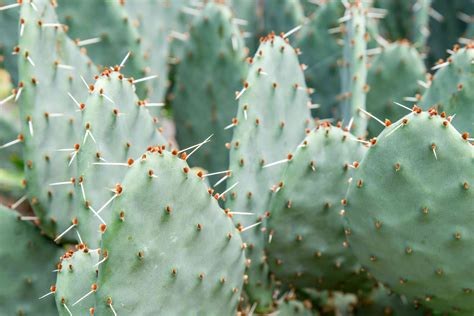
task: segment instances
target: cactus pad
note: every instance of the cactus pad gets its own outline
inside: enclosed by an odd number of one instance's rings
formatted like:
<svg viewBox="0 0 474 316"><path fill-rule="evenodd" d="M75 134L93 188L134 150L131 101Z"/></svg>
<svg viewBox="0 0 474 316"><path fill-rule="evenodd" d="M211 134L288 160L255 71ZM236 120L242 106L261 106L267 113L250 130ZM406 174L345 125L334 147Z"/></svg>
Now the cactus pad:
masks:
<svg viewBox="0 0 474 316"><path fill-rule="evenodd" d="M52 238L69 226L73 210L73 190L71 178L75 176L75 166L70 162L75 154L73 143L79 137L78 132L82 119L82 105L78 102L84 102L88 92L80 76L90 81L94 68L91 62L67 36L61 27L57 26L58 21L53 7L48 0L35 0L32 6L29 2L22 3L21 16L24 30L19 43L19 70L22 89L18 99L21 104L20 109L24 147L25 172L28 195L35 212L40 220L40 226ZM71 182L63 185L51 185L62 182Z"/></svg>
<svg viewBox="0 0 474 316"><path fill-rule="evenodd" d="M235 216L233 220L244 228L262 222L271 193L271 188L276 184L283 169L283 164L264 166L286 158L305 137L305 128L310 125L310 115L308 107L309 99L302 71L294 49L281 37L270 35L261 44L252 62L248 77L240 96L237 117L234 121L234 134L230 146L230 168L233 175L228 181L228 187L239 183L232 192L227 194L226 207L235 212L253 213L251 216ZM257 311L270 309L272 304L270 284L268 278L268 269L265 261L264 244L269 235L265 233L265 224L243 232L243 238L250 246L247 252L249 263L247 292L252 300L258 302Z"/></svg>
<svg viewBox="0 0 474 316"><path fill-rule="evenodd" d="M97 274L99 259L98 249L92 250L86 248L83 244L79 244L77 252L71 251L62 256L59 266L59 270L57 275L55 299L57 308L60 316L68 316L76 314L84 315L90 311L90 308L94 308L95 304L94 296L89 296L82 300L80 300L90 289L92 285L97 282Z"/></svg>
<svg viewBox="0 0 474 316"><path fill-rule="evenodd" d="M288 164L281 178L283 186L272 198L269 209L271 214L268 224L272 237L268 247L270 269L278 279L297 288L312 288L351 291L356 291L364 285L365 277L360 271L360 266L345 242L344 226L340 213L340 201L344 198L352 172L362 158L365 148L360 142L354 141L354 137L340 128L330 126L325 124L309 134Z"/></svg>
<svg viewBox="0 0 474 316"><path fill-rule="evenodd" d="M154 119L149 115L146 102L139 101L134 92L134 85L132 79L127 79L115 69L107 69L98 78L86 102L83 118L83 136L78 154L78 173L76 187L78 218L77 228L82 235L84 243L91 247L97 247L100 240L100 224L107 224L110 217L110 202L120 194L120 183L129 166L150 146L167 145Z"/></svg>
<svg viewBox="0 0 474 316"><path fill-rule="evenodd" d="M39 235L39 230L30 223L20 220L20 215L14 211L0 205L0 261L2 265L0 272L0 310L3 315L54 315L56 309L50 297L43 300L37 299L47 292L54 283L55 274L51 272L54 268L60 253L57 247L48 239Z"/></svg>
<svg viewBox="0 0 474 316"><path fill-rule="evenodd" d="M243 41L238 28L233 21L233 17L230 11L223 5L210 3L203 10L198 18L193 23L183 59L178 66L174 93L175 97L172 101L173 111L176 124L177 140L181 147L188 147L201 142L212 134L211 142L193 154L190 162L211 171L221 171L226 169L228 164L228 153L224 145L231 139L231 131L223 131L237 112L237 104L234 93L240 88L245 77L246 67L244 60L244 54Z"/></svg>
<svg viewBox="0 0 474 316"><path fill-rule="evenodd" d="M474 171L473 149L465 134L459 134L446 117L438 116L436 111L424 112L415 106L414 111L383 131L375 143L368 151L353 177L347 196L347 204L342 212L347 218L346 233L351 246L360 261L372 275L394 291L407 297L410 302L416 301L439 311L459 311L472 314L474 310L474 276L471 268L474 263L471 239Z"/></svg>
<svg viewBox="0 0 474 316"><path fill-rule="evenodd" d="M114 202L111 212L112 216L108 227L103 236L102 253L108 252L107 259L100 265L98 283L96 312L101 315L125 314L148 315L154 314L173 315L183 315L191 311L197 315L230 315L235 311L243 281L244 265L244 254L240 235L225 212L219 207L217 202L207 191L200 177L191 172L186 162L159 148L153 148L130 168L123 182L123 192Z"/></svg>
<svg viewBox="0 0 474 316"><path fill-rule="evenodd" d="M449 115L457 114L453 120L453 124L459 132L465 132L474 133L473 119L474 105L474 68L473 64L474 58L474 46L470 45L458 50L451 55L445 63L435 74L429 88L422 97L421 105L426 109L430 107L436 107L439 112L444 111Z"/></svg>
<svg viewBox="0 0 474 316"><path fill-rule="evenodd" d="M367 111L382 120L387 119L392 121L396 121L408 113L407 111L393 102L403 103L404 97L413 96L419 91L418 81L424 79L426 70L422 58L415 48L403 41L401 42L393 43L383 48L383 51L373 59L367 77L367 83L370 89L367 95ZM383 130L384 126L372 119L369 119L368 128L370 135L376 136Z"/></svg>

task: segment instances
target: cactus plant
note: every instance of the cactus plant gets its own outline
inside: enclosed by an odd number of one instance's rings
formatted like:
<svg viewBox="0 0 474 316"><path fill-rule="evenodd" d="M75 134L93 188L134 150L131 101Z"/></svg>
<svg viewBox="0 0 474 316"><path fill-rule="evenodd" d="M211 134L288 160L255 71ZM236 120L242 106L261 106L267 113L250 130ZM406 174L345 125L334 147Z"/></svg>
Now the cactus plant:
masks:
<svg viewBox="0 0 474 316"><path fill-rule="evenodd" d="M148 85L148 98L154 102L164 102L166 91L169 87L169 82L167 74L170 70L170 63L175 63L177 59L181 58L182 45L178 43L186 38L186 29L187 19L186 14L183 10L190 0L162 0L158 1L152 0L147 0L143 1L125 1L125 7L131 19L131 24L138 24L138 30L141 36L142 49L146 63L150 68L151 73L160 75ZM153 114L159 111L150 109ZM171 61L172 58L176 60Z"/></svg>
<svg viewBox="0 0 474 316"><path fill-rule="evenodd" d="M236 113L237 105L234 93L240 88L245 77L246 67L244 60L243 40L228 8L219 4L209 3L193 23L182 60L177 67L172 105L177 131L177 141L184 148L194 145L213 135L211 142L193 154L192 163L214 172L226 170L228 162L228 153L225 146L232 136L230 132L224 130Z"/></svg>
<svg viewBox="0 0 474 316"><path fill-rule="evenodd" d="M463 48L457 47L451 52L451 56L445 61L437 64L433 68L438 69L432 79L429 87L423 95L420 104L424 109L435 107L440 111L444 111L449 115L457 115L453 120L453 124L459 131L464 132L474 133L472 115L474 108L474 69L472 65L474 58L474 46L468 45Z"/></svg>
<svg viewBox="0 0 474 316"><path fill-rule="evenodd" d="M77 46L68 38L63 29L58 23L53 5L48 0L35 0L32 5L28 3L23 4L21 9L22 29L19 44L19 64L20 82L16 96L21 103L20 110L20 117L22 125L22 137L24 145L24 153L26 184L29 199L40 221L40 226L48 236L54 237L70 225L73 209L72 186L57 184L71 181L75 174L75 166L71 163L76 153L73 142L79 138L79 129L83 107L82 103L89 91L84 85L82 78L91 78L94 68L88 57L82 54Z"/></svg>
<svg viewBox="0 0 474 316"><path fill-rule="evenodd" d="M2 264L0 275L1 284L0 289L0 309L4 315L25 315L32 314L55 315L55 306L50 302L45 302L38 300L53 283L55 275L51 271L55 269L55 261L60 256L59 248L45 237L39 235L39 230L30 222L30 218L23 217L13 210L0 206L0 260ZM53 285L52 291L56 290Z"/></svg>
<svg viewBox="0 0 474 316"><path fill-rule="evenodd" d="M346 245L342 219L339 213L340 202L344 197L353 168L357 168L366 148L360 143L354 140L354 136L338 127L332 127L325 122L317 130L309 134L294 153L281 178L282 187L272 198L270 205L270 218L268 222L271 238L268 247L270 268L277 278L299 289L313 287L320 289L343 290L349 292L356 292L363 287L366 277L360 270L360 265Z"/></svg>
<svg viewBox="0 0 474 316"><path fill-rule="evenodd" d="M295 52L285 39L272 34L263 40L254 58L250 60L251 64L248 77L239 95L239 105L237 116L233 121L234 131L232 141L229 145L230 151L230 168L232 175L228 181L228 190L237 184L233 192L228 193L226 199L226 207L235 212L245 213L234 218L239 226L247 228L254 225L261 225L266 213L272 186L276 185L283 165L273 165L278 161L287 161L287 156L304 138L306 128L310 126L308 103L309 99L302 71ZM265 240L268 236L263 225L244 233L243 238L249 246L247 253L249 259L247 292L252 301L258 302L257 311L264 311L272 308L272 289L265 260L264 247Z"/></svg>
<svg viewBox="0 0 474 316"><path fill-rule="evenodd" d="M440 311L457 310L471 314L474 310L472 296L472 285L468 267L472 264L469 236L473 198L472 181L474 174L472 155L472 146L467 139L467 134L459 134L444 114L439 115L436 111L423 112L416 106L413 112L385 129L371 147L356 171L347 194L347 201L342 212L347 220L346 233L350 244L359 260L374 276L394 291L407 297L409 301L413 300Z"/></svg>
<svg viewBox="0 0 474 316"><path fill-rule="evenodd" d="M348 122L353 120L353 133L357 136L364 136L367 124L367 117L361 111L365 110L366 106L366 95L368 88L366 83L367 75L367 54L366 50L368 38L366 29L367 21L367 12L363 1L355 0L348 4L344 18L346 25L346 33L344 39L344 51L343 55L344 59L343 66L341 73L341 88L343 92L341 97L340 110L340 115L344 122Z"/></svg>
<svg viewBox="0 0 474 316"><path fill-rule="evenodd" d="M309 87L313 88L315 92L312 96L313 103L318 107L314 111L317 116L322 118L333 117L337 115L337 98L341 91L338 62L342 57L342 50L338 42L339 38L338 34L342 31L339 24L338 19L344 15L344 5L339 1L328 1L317 9L307 24L304 25L301 31L295 34L296 42L296 47L301 48L301 61L308 66L305 72L306 81Z"/></svg>
<svg viewBox="0 0 474 316"><path fill-rule="evenodd" d="M11 6L14 8L1 11L0 12L0 29L4 30L0 36L0 68L5 68L10 75L13 83L17 83L18 79L18 68L16 67L17 61L16 56L12 52L17 43L19 15L18 9L15 8L19 3L15 0L2 0L0 3L0 7L5 6ZM5 82L7 78L1 75L0 83Z"/></svg>
<svg viewBox="0 0 474 316"><path fill-rule="evenodd" d="M195 314L218 315L231 315L237 304L243 280L244 262L243 244L238 232L225 212L219 207L217 202L201 182L202 178L195 174L191 174L186 162L160 148L154 148L152 152L144 154L139 162L132 166L123 181L123 192L113 204L109 224L103 235L101 258L105 261L99 266L99 271L96 310L98 314L111 315L118 313L179 315L192 310ZM160 192L159 196L153 192Z"/></svg>
<svg viewBox="0 0 474 316"><path fill-rule="evenodd" d="M371 65L367 75L367 83L369 87L369 91L367 94L367 111L371 113L374 117L396 121L406 114L406 110L395 104L394 102L403 103L405 98L417 94L420 88L419 84L424 80L426 71L423 60L415 48L405 41L400 41L389 45L383 48L381 53L376 56L371 62ZM376 137L385 127L374 119L369 119L368 128L369 134Z"/></svg>
<svg viewBox="0 0 474 316"><path fill-rule="evenodd" d="M428 316L429 314L418 306L416 306L407 301L405 297L402 297L385 288L380 284L375 285L369 298L357 303L355 315L371 316L382 315L405 316Z"/></svg>
<svg viewBox="0 0 474 316"><path fill-rule="evenodd" d="M429 35L429 30L428 26L429 22L429 13L431 6L431 0L406 0L402 1L376 0L374 6L381 9L389 11L381 21L382 34L389 39L394 40L409 40L414 43L417 47L423 49Z"/></svg>
<svg viewBox="0 0 474 316"><path fill-rule="evenodd" d="M124 72L126 75L137 78L142 78L145 74L145 64L140 36L136 27L132 24L124 7L123 2L103 0L94 1L93 5L87 1L75 0L59 0L57 10L61 22L68 26L68 35L78 43L78 45L87 49L87 53L96 64L104 67L110 64L117 65L129 54ZM90 23L83 23L82 19L86 16L90 19Z"/></svg>
<svg viewBox="0 0 474 316"><path fill-rule="evenodd" d="M120 194L120 183L129 166L150 146L166 146L167 142L162 135L156 121L148 114L147 103L138 99L134 92L136 83L131 79L127 79L119 72L119 68L104 70L91 89L91 93L87 99L83 115L82 126L83 135L77 155L77 175L75 207L77 211L74 215L78 222L75 226L82 236L85 243L91 247L99 246L100 234L99 225L107 223L111 215L108 205Z"/></svg>
<svg viewBox="0 0 474 316"><path fill-rule="evenodd" d="M65 253L61 258L58 268L56 283L55 299L58 312L62 316L68 316L81 313L87 311L95 306L95 300L91 297L86 299L80 300L84 294L88 292L92 284L97 283L97 273L99 261L99 253L100 249L90 249L82 243L77 246L77 251L72 250Z"/></svg>
<svg viewBox="0 0 474 316"><path fill-rule="evenodd" d="M474 311L470 244L473 166L472 143L472 1L407 0L396 2L381 0L211 0L102 0L96 1L0 0L0 203L13 209L0 208L0 284L0 314L37 315L242 315L278 313L282 315L471 315ZM405 102L417 103L410 111Z"/></svg>

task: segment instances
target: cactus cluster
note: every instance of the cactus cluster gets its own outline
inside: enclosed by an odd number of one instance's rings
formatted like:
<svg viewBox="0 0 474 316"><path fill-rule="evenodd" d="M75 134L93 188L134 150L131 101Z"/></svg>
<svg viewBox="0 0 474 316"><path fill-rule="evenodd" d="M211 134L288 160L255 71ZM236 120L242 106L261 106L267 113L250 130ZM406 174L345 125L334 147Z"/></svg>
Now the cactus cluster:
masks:
<svg viewBox="0 0 474 316"><path fill-rule="evenodd" d="M472 315L474 311L473 237L474 173L473 145L474 91L474 3L470 0L140 0L0 0L0 278L0 315L284 315L372 316L383 315Z"/></svg>

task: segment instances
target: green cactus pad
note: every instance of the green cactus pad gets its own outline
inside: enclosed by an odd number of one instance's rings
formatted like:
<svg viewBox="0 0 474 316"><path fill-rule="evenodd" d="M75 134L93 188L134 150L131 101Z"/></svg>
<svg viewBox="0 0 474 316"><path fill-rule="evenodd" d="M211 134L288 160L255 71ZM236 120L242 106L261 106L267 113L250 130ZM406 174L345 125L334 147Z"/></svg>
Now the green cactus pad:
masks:
<svg viewBox="0 0 474 316"><path fill-rule="evenodd" d="M80 249L75 252L68 252L62 257L59 266L59 270L57 275L55 299L57 308L60 316L81 315L85 315L89 312L90 308L94 308L95 304L95 299L93 295L90 295L84 299L80 300L84 295L90 291L92 286L97 282L97 274L99 259L99 253L98 249L92 250L85 248L83 244L80 244Z"/></svg>
<svg viewBox="0 0 474 316"><path fill-rule="evenodd" d="M355 292L363 287L366 277L360 271L360 266L345 242L344 226L340 213L341 200L344 198L353 169L362 158L366 148L360 143L354 140L355 137L339 128L325 124L309 134L300 147L296 150L292 159L288 164L281 178L282 188L273 195L270 205L270 218L267 224L273 237L267 246L271 271L283 282L297 288L312 288L349 291Z"/></svg>
<svg viewBox="0 0 474 316"><path fill-rule="evenodd" d="M453 120L453 124L460 133L465 132L474 133L473 119L474 105L474 68L473 64L474 58L474 46L466 46L465 48L459 49L448 58L446 67L441 67L435 74L429 88L422 97L421 106L426 109L432 107L436 107L440 112L444 111L449 115L457 114Z"/></svg>
<svg viewBox="0 0 474 316"><path fill-rule="evenodd" d="M458 310L470 314L474 313L474 276L471 268L474 262L471 238L472 227L474 163L472 156L473 149L466 136L459 134L446 118L437 115L436 111L423 112L418 108L413 112L383 131L374 146L370 148L355 173L347 194L347 204L342 211L347 219L346 232L350 245L360 261L372 275L394 291L407 297L410 302L416 301L432 309L449 312Z"/></svg>
<svg viewBox="0 0 474 316"><path fill-rule="evenodd" d="M432 314L423 311L420 307L416 308L413 303L407 301L407 299L396 294L385 288L378 283L374 288L369 298L361 301L357 304L355 315L366 316L378 316L382 315L399 316L428 316Z"/></svg>
<svg viewBox="0 0 474 316"><path fill-rule="evenodd" d="M309 99L302 71L295 50L282 38L271 35L263 40L252 62L248 77L240 96L237 117L234 121L234 133L230 147L230 168L233 175L228 181L228 188L239 183L227 196L226 207L235 212L253 213L251 216L236 215L233 220L244 228L262 221L271 195L271 187L276 184L283 169L282 163L264 168L265 165L285 159L305 137L305 128L310 126ZM250 246L247 252L249 260L247 292L252 301L258 302L257 311L271 310L272 302L271 286L268 276L268 268L265 261L264 244L269 235L265 233L265 224L243 232L243 238Z"/></svg>
<svg viewBox="0 0 474 316"><path fill-rule="evenodd" d="M36 0L31 4L25 0L22 5L21 15L24 30L19 43L19 74L23 87L19 96L22 131L24 138L24 153L26 182L29 199L45 233L53 237L66 229L70 225L73 211L73 186L68 184L54 186L50 184L70 181L75 175L75 165L70 163L75 152L73 146L75 140L79 137L78 132L82 119L79 102L84 102L88 92L80 76L90 81L94 68L91 62L67 36L61 27L55 26L58 22L54 9L49 0Z"/></svg>
<svg viewBox="0 0 474 316"><path fill-rule="evenodd" d="M373 59L367 77L367 83L370 89L367 95L367 111L382 120L388 119L392 121L396 121L407 114L407 110L395 104L394 102L403 103L404 97L414 96L419 90L419 80L424 80L426 70L422 59L420 55L414 47L410 46L408 42L403 41L401 42L393 43L383 48L383 51ZM369 119L368 128L370 135L376 136L383 130L384 126L373 119Z"/></svg>
<svg viewBox="0 0 474 316"><path fill-rule="evenodd" d="M146 61L150 68L152 74L159 74L159 77L148 84L149 89L148 94L148 98L154 102L161 102L164 100L166 91L168 88L169 57L174 54L171 53L172 42L180 41L174 37L175 31L183 35L186 28L186 14L182 10L190 0L162 0L158 1L154 0L140 0L138 1L125 1L125 7L133 22L138 24L138 30L142 37L142 46ZM152 110L151 112L156 113L160 111ZM176 58L182 56L173 56Z"/></svg>
<svg viewBox="0 0 474 316"><path fill-rule="evenodd" d="M103 72L94 85L94 89L87 99L83 117L83 135L77 156L78 164L78 173L76 185L78 230L81 234L84 242L90 247L98 247L100 239L99 225L108 223L111 212L109 202L120 193L119 185L128 168L149 146L167 145L154 119L150 116L146 107L146 103L139 101L134 92L135 86L131 80L125 78L117 71L111 69Z"/></svg>
<svg viewBox="0 0 474 316"><path fill-rule="evenodd" d="M338 19L342 17L344 13L344 7L340 1L329 1L318 8L310 18L309 23L304 25L301 31L294 35L296 39L296 47L301 48L301 61L308 66L305 72L306 82L310 88L314 88L315 92L312 95L313 102L320 107L314 111L315 115L321 118L332 117L336 115L337 97L341 91L338 62L342 57L342 50L338 42L339 32L333 34L339 25Z"/></svg>
<svg viewBox="0 0 474 316"><path fill-rule="evenodd" d="M246 65L244 58L243 42L238 27L234 24L231 12L223 5L211 3L204 8L199 17L193 23L183 59L178 67L174 92L175 97L172 102L174 118L176 123L177 141L183 149L201 142L213 134L211 142L195 152L190 160L193 165L200 166L213 172L225 170L228 165L228 152L224 146L231 138L231 131L223 131L237 112L237 102L235 98L235 91L239 90L245 77Z"/></svg>
<svg viewBox="0 0 474 316"><path fill-rule="evenodd" d="M41 300L37 299L46 294L54 283L55 274L51 272L55 269L55 263L60 255L58 248L49 240L39 234L39 230L30 223L21 220L19 214L0 205L0 261L2 265L0 272L0 310L2 315L54 315L56 309L50 296Z"/></svg>
<svg viewBox="0 0 474 316"><path fill-rule="evenodd" d="M88 54L95 63L102 66L115 65L120 64L127 54L131 53L125 65L124 73L137 79L145 76L145 63L140 36L137 29L131 22L125 9L119 0L96 0L92 2L81 0L59 0L57 11L61 21L68 26L68 34L73 40L80 41L91 39L99 39L100 42L84 46L87 50ZM138 87L143 90L144 84ZM153 74L152 75L164 75L166 74ZM88 23L83 22L87 18Z"/></svg>
<svg viewBox="0 0 474 316"><path fill-rule="evenodd" d="M344 63L341 72L341 86L343 93L341 97L340 108L340 116L346 123L353 119L353 133L357 136L365 136L367 124L367 116L360 111L360 109L365 110L366 106L366 95L368 86L366 85L367 71L367 55L366 50L368 37L366 32L367 16L367 12L364 3L358 0L354 0L349 4L344 17L347 21L345 22L346 32L344 39L344 47L343 51Z"/></svg>
<svg viewBox="0 0 474 316"><path fill-rule="evenodd" d="M113 309L118 315L128 314L141 315L184 315L192 311L194 315L234 315L243 282L245 259L240 235L225 212L220 209L216 200L207 191L200 177L192 173L185 161L161 149L155 149L159 152L149 152L131 167L123 182L123 192L114 202L111 212L112 216L103 238L102 248L108 255L106 260L100 265L98 283L96 312L100 315L114 315Z"/></svg>

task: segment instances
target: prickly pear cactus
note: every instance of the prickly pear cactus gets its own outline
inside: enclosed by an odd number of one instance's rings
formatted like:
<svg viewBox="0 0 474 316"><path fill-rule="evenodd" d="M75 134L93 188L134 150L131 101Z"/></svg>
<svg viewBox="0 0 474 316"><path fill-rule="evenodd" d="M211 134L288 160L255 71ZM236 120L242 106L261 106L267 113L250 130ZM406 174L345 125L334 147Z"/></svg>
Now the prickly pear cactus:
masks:
<svg viewBox="0 0 474 316"><path fill-rule="evenodd" d="M404 109L393 102L404 103L404 97L413 96L418 93L420 89L419 82L424 80L426 71L423 60L417 50L406 41L399 41L401 42L392 43L383 48L382 52L371 61L371 65L367 75L367 83L370 89L367 95L367 111L382 120L388 119L394 121L398 120L408 112ZM370 135L376 136L383 130L384 125L374 119L369 119L368 130Z"/></svg>
<svg viewBox="0 0 474 316"><path fill-rule="evenodd" d="M231 131L223 131L235 115L238 103L235 99L235 91L239 90L246 75L247 65L244 61L244 53L243 40L237 25L233 21L233 17L229 9L221 4L209 3L194 22L191 28L183 59L179 64L175 80L174 98L172 104L177 133L177 140L181 147L185 148L201 142L213 134L211 141L193 154L190 160L193 165L197 165L211 171L221 171L226 169L228 164L228 152L224 146L231 139Z"/></svg>
<svg viewBox="0 0 474 316"><path fill-rule="evenodd" d="M366 149L364 145L354 140L354 136L338 127L332 127L328 124L323 124L315 131L310 133L296 151L281 177L282 188L274 194L270 203L270 218L268 222L271 238L267 246L268 250L270 268L277 278L285 283L297 288L312 288L349 291L356 292L363 287L366 277L360 270L360 266L345 241L343 222L340 213L340 206L346 192L353 169L357 167Z"/></svg>
<svg viewBox="0 0 474 316"><path fill-rule="evenodd" d="M474 45L468 45L463 48L455 48L450 57L445 61L433 67L438 68L431 82L429 87L424 94L420 103L423 108L427 109L431 107L436 107L440 112L444 111L449 115L457 115L453 120L453 124L459 132L465 132L474 133L473 121L474 101L474 68L473 64L474 58Z"/></svg>
<svg viewBox="0 0 474 316"><path fill-rule="evenodd" d="M124 1L116 0L97 0L92 3L88 1L78 0L59 0L57 11L61 21L68 26L68 35L78 43L78 45L87 49L87 53L95 63L102 66L115 65L119 65L130 51L130 55L127 60L125 66L124 74L138 78L145 76L145 68L146 64L144 60L143 49L137 28L132 24L123 5ZM144 86L140 86L140 93L144 91ZM82 21L87 17L88 23Z"/></svg>
<svg viewBox="0 0 474 316"><path fill-rule="evenodd" d="M3 315L54 315L56 310L52 300L46 297L42 300L37 299L47 293L50 286L54 284L54 269L56 261L60 255L57 247L48 239L39 235L39 230L32 224L22 220L19 214L0 205L0 261L2 265L0 272L1 285L0 290L0 309Z"/></svg>
<svg viewBox="0 0 474 316"><path fill-rule="evenodd" d="M200 177L192 173L185 161L159 148L154 148L130 168L123 182L123 193L116 199L111 210L111 219L103 236L102 255L107 252L107 259L100 265L96 296L97 300L96 313L102 315L126 314L143 315L159 314L166 315L182 315L191 312L197 315L230 315L234 313L239 298L244 276L244 256L242 240L228 216L218 205L217 201L208 192Z"/></svg>
<svg viewBox="0 0 474 316"><path fill-rule="evenodd" d="M353 133L357 136L364 136L366 131L367 121L367 117L362 113L360 109L365 110L366 106L366 94L368 91L368 87L366 83L367 73L367 55L366 51L368 38L368 33L366 32L367 16L367 12L364 2L359 0L354 0L349 3L344 16L346 31L344 38L344 43L343 56L344 60L341 72L341 87L343 92L341 97L340 108L340 116L346 123L353 120Z"/></svg>
<svg viewBox="0 0 474 316"><path fill-rule="evenodd" d="M150 74L159 74L159 77L149 83L148 98L154 102L163 102L169 84L168 77L170 58L173 54L171 50L172 43L179 42L185 40L187 36L185 32L186 26L186 14L183 10L190 1L188 0L141 0L139 1L125 1L125 7L132 20L133 24L138 24L138 31L142 35L141 39L145 59L150 68ZM153 113L160 112L156 109L150 111ZM175 58L182 56L172 56Z"/></svg>
<svg viewBox="0 0 474 316"><path fill-rule="evenodd" d="M287 32L304 23L304 14L303 7L300 2L300 0L263 0L263 7L263 34L266 34L270 32L274 32L278 34Z"/></svg>
<svg viewBox="0 0 474 316"><path fill-rule="evenodd" d="M19 8L13 7L19 3L17 0L0 0L0 7L6 8L4 7L13 6L9 9L0 10L0 28L2 31L0 35L0 68L5 68L11 76L13 82L17 84L18 78L17 57L12 53L14 48L17 44L19 30L18 26L19 22ZM0 83L5 79L0 77Z"/></svg>
<svg viewBox="0 0 474 316"><path fill-rule="evenodd" d="M312 95L313 102L317 107L314 111L315 115L321 118L332 117L336 115L337 111L337 97L341 91L341 87L339 73L338 60L342 59L342 50L338 42L342 30L339 26L338 19L342 17L344 13L344 7L340 1L330 1L321 5L310 18L309 23L304 25L302 29L294 35L296 39L296 47L301 49L300 60L308 67L305 71L305 78L308 85L316 91Z"/></svg>
<svg viewBox="0 0 474 316"><path fill-rule="evenodd" d="M21 26L19 46L19 60L20 86L16 96L21 103L20 114L24 144L24 153L26 184L29 199L39 220L42 230L52 238L69 226L74 211L72 178L75 174L75 166L71 162L76 153L73 141L79 137L78 132L81 123L83 104L88 92L81 79L91 80L94 68L91 62L67 36L59 24L52 4L46 0L36 0L32 2L23 2L21 10Z"/></svg>
<svg viewBox="0 0 474 316"><path fill-rule="evenodd" d="M429 14L431 6L431 0L405 0L401 1L381 0L376 0L373 6L387 11L385 17L380 20L381 30L384 36L391 40L409 40L414 43L415 46L423 49L430 33L428 26L429 22Z"/></svg>
<svg viewBox="0 0 474 316"><path fill-rule="evenodd" d="M283 298L278 304L278 315L283 316L316 316L320 314L316 313L314 313L308 308L304 305L304 303L295 299L289 299Z"/></svg>
<svg viewBox="0 0 474 316"><path fill-rule="evenodd" d="M470 27L473 23L471 18L474 14L474 6L472 0L453 0L449 1L439 0L432 0L432 6L431 17L429 26L431 34L428 40L429 53L427 58L428 64L432 64L441 58L445 58L447 48L454 46ZM470 41L474 40L471 36Z"/></svg>
<svg viewBox="0 0 474 316"><path fill-rule="evenodd" d="M83 136L80 141L80 147L77 154L77 160L78 170L76 186L77 218L78 222L74 224L82 236L84 242L90 247L98 247L101 235L100 225L107 224L111 215L110 204L121 192L121 186L122 178L128 169L149 146L167 145L155 120L150 116L147 109L147 103L138 99L134 92L135 88L134 80L125 78L116 68L105 70L91 88L91 93L86 102L86 107L84 111L82 127Z"/></svg>
<svg viewBox="0 0 474 316"><path fill-rule="evenodd" d="M77 314L79 315L88 313L95 305L95 301L94 296L90 295L84 298L84 294L88 292L97 281L97 275L99 260L99 249L89 249L83 244L79 244L78 248L74 253L73 249L62 256L58 267L55 298L56 302L56 306L60 316L68 316Z"/></svg>
<svg viewBox="0 0 474 316"><path fill-rule="evenodd" d="M423 112L415 106L414 111L384 130L368 151L355 173L347 194L346 204L341 212L347 218L346 233L350 244L359 260L374 277L399 294L405 295L410 302L417 302L439 311L459 311L471 315L474 311L473 289L474 285L471 267L474 262L472 245L469 241L472 224L471 216L474 199L473 188L474 170L473 149L467 138L467 134L460 135L444 115L437 115L437 111Z"/></svg>
<svg viewBox="0 0 474 316"><path fill-rule="evenodd" d="M408 302L406 298L398 295L385 288L381 284L377 284L373 289L369 298L359 301L356 307L355 315L366 316L377 316L381 315L402 316L427 316L431 314L423 310L422 308L414 306L413 302Z"/></svg>
<svg viewBox="0 0 474 316"><path fill-rule="evenodd" d="M239 107L236 118L233 122L234 130L232 141L229 145L230 151L230 168L232 175L228 181L228 189L234 189L226 194L226 207L235 212L244 213L244 215L234 215L234 221L243 229L252 228L243 232L243 239L249 246L247 250L248 263L246 291L251 300L258 303L257 312L272 309L272 287L269 279L264 246L268 236L264 219L267 209L267 204L271 196L271 188L276 184L283 169L283 165L275 162L284 162L287 157L305 137L305 128L310 127L309 99L302 71L295 52L285 39L272 34L263 40L254 58L250 60L251 64L246 83L239 94Z"/></svg>
<svg viewBox="0 0 474 316"><path fill-rule="evenodd" d="M264 19L263 18L263 1L247 0L231 0L227 2L231 8L233 13L236 18L240 20L241 28L247 36L245 36L245 41L249 51L250 56L254 54L259 45L258 38L263 28Z"/></svg>

